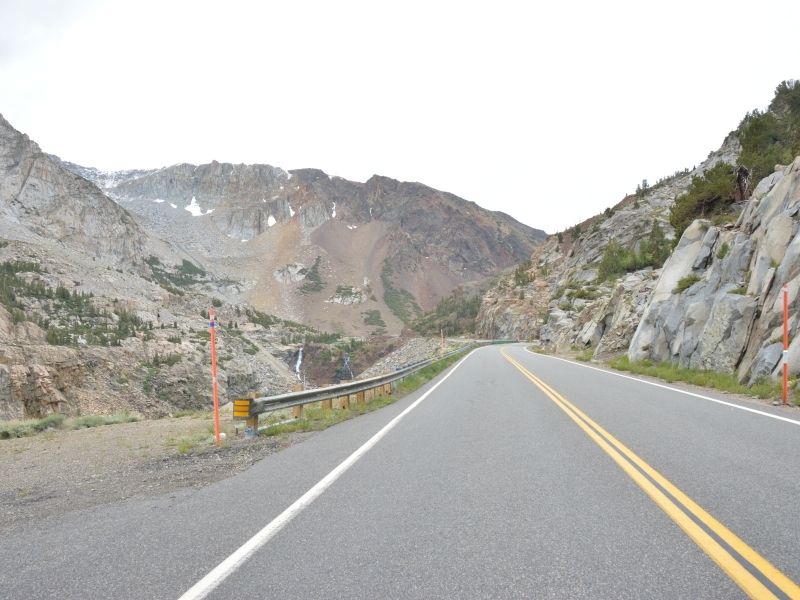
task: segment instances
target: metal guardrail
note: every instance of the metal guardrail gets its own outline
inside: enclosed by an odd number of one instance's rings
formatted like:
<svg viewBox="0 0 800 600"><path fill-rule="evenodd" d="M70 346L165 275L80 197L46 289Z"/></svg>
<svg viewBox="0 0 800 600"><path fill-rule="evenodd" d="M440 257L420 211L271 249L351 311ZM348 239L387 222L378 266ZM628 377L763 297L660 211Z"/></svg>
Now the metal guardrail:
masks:
<svg viewBox="0 0 800 600"><path fill-rule="evenodd" d="M338 400L340 409L349 407L351 396L355 396L355 402L364 402L374 397L393 393L398 382L429 365L482 345L513 342L511 340L495 340L483 342L473 342L442 355L406 365L391 373L362 380L315 389L293 392L267 397L256 397L234 400L233 415L235 419L247 419L245 433L246 437L254 437L258 429L258 415L295 407L295 417L302 416L302 406L323 401L325 408L332 408L333 400Z"/></svg>

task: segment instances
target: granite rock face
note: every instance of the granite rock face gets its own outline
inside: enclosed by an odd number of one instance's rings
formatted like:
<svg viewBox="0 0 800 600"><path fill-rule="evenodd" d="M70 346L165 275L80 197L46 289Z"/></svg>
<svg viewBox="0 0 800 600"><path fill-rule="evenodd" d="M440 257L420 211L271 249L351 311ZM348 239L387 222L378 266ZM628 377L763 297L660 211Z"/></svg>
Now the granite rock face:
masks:
<svg viewBox="0 0 800 600"><path fill-rule="evenodd" d="M721 230L707 221L696 220L684 233L675 251L665 265L653 295L631 343L628 355L631 360L669 361L692 368L737 372L740 380L750 383L779 371L781 354L782 290L785 285L788 290L790 315L797 313L800 278L800 157L789 166L781 167L758 184L734 227ZM794 341L790 350L790 372L800 372L800 346ZM794 340L800 324L793 316L790 320L790 338ZM690 284L685 290L677 286L680 280Z"/></svg>

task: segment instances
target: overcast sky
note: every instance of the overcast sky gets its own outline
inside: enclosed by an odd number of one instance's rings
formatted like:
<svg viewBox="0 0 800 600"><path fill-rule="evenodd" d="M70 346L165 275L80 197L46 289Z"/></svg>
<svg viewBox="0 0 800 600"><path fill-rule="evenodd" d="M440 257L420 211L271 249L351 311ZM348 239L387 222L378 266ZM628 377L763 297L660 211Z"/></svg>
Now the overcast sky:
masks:
<svg viewBox="0 0 800 600"><path fill-rule="evenodd" d="M30 135L43 149L74 162L105 169L159 167L181 162L262 162L288 169L310 167L362 182L375 173L444 189L552 234L616 203L643 179L654 180L702 161L752 108L765 108L780 80L800 77L797 31L800 2L536 2L296 1L273 2L2 0L0 10L0 111L16 128Z"/></svg>

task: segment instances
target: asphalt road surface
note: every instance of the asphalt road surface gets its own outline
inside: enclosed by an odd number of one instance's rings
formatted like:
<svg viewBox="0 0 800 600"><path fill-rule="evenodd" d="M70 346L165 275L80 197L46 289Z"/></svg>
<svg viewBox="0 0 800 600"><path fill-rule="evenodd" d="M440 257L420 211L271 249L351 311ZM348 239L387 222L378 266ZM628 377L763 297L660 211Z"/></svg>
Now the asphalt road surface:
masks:
<svg viewBox="0 0 800 600"><path fill-rule="evenodd" d="M208 487L145 500L136 499L0 531L0 598L316 599L473 598L665 599L800 598L800 489L800 418L797 412L728 399L712 392L700 397L587 366L531 353L519 345L481 348L417 392L388 407L340 424L266 459L244 473Z"/></svg>

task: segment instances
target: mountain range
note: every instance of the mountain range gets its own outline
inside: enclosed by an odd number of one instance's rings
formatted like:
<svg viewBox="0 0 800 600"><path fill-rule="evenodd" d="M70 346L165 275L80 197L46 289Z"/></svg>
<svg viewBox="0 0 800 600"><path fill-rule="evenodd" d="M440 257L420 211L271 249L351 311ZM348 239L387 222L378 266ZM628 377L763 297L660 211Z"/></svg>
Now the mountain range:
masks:
<svg viewBox="0 0 800 600"><path fill-rule="evenodd" d="M492 277L524 260L547 235L510 217L424 185L375 176L364 183L353 182L312 169L286 171L269 165L181 164L160 169L105 172L71 163L49 154L0 116L0 263L3 275L0 313L0 418L36 415L55 410L71 412L129 410L157 415L185 405L202 405L208 395L206 311L213 304L226 327L220 335L224 392L285 391L296 378L292 371L298 349L310 339L336 340L350 335L362 340L396 334L457 287Z"/></svg>

